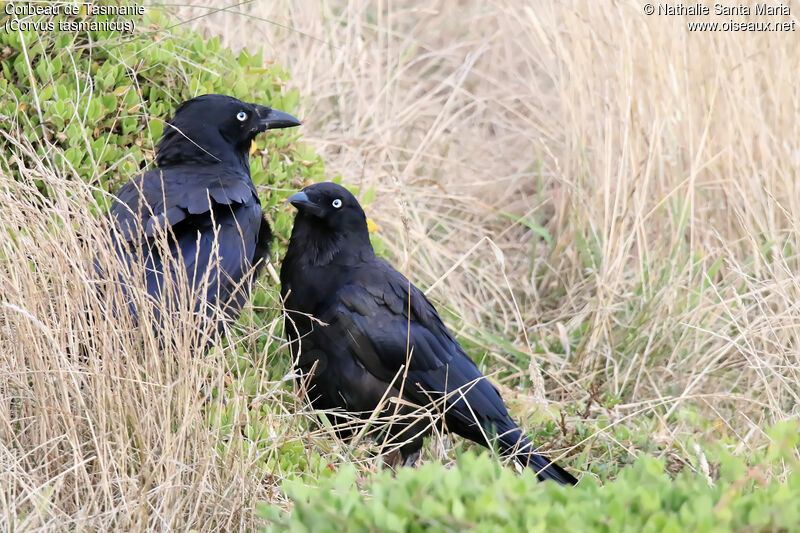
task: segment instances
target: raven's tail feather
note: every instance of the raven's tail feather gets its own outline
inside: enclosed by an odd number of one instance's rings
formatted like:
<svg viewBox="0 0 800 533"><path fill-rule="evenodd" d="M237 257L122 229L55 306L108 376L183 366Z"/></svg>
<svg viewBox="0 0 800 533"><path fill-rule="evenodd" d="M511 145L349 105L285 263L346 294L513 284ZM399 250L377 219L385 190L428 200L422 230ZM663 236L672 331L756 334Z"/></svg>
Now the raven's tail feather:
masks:
<svg viewBox="0 0 800 533"><path fill-rule="evenodd" d="M522 465L533 469L540 481L552 480L564 485L576 485L578 480L564 469L546 457L535 453L536 449L533 445L519 428L515 428L499 437L498 441L502 452L506 455L512 456Z"/></svg>
<svg viewBox="0 0 800 533"><path fill-rule="evenodd" d="M549 459L543 456L531 453L529 456L528 467L532 468L537 472L537 476L540 481L548 480L552 480L564 485L576 485L579 481L559 465L550 461Z"/></svg>

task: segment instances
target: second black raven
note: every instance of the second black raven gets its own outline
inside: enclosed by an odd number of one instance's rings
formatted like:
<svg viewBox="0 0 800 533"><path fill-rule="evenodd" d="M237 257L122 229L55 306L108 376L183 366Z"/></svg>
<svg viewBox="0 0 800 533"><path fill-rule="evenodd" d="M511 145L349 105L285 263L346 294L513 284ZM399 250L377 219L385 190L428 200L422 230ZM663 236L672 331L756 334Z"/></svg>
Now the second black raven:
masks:
<svg viewBox="0 0 800 533"><path fill-rule="evenodd" d="M340 410L368 419L384 413L393 421L385 429L387 442L399 444L404 460L417 456L424 438L431 430L431 418L459 435L487 446L495 439L501 452L534 469L540 480L550 479L563 484L576 484L576 479L562 468L535 452L535 448L509 415L500 394L465 353L422 292L386 262L376 257L371 245L365 215L356 198L342 186L320 182L290 197L288 201L298 209L287 253L281 268L281 289L286 311L285 328L301 370L310 375L308 395L316 409ZM418 416L422 407L426 415Z"/></svg>
<svg viewBox="0 0 800 533"><path fill-rule="evenodd" d="M250 176L249 150L256 135L269 129L297 126L301 123L289 114L264 106L243 102L227 95L209 94L190 99L179 106L156 147L156 168L135 177L120 189L110 212L118 228L117 250L127 262L143 262L148 295L157 304L178 296L184 280L188 280L189 298L196 303L195 311L206 315L234 319L249 295L248 275L253 271L252 267L266 260L272 240L271 228L263 216L260 202ZM154 305L156 317L160 316L163 305ZM214 322L220 330L225 320L218 318Z"/></svg>

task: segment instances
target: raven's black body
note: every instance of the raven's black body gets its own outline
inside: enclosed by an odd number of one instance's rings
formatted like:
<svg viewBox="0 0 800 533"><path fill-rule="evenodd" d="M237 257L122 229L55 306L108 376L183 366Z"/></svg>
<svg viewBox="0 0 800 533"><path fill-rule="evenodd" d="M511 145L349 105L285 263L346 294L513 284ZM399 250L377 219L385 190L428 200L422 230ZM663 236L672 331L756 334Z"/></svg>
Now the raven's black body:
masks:
<svg viewBox="0 0 800 533"><path fill-rule="evenodd" d="M368 419L383 400L383 414L400 413L406 421L390 425L387 440L403 444L400 449L404 458L415 457L431 427L430 418L408 416L418 409L409 405L424 406L449 430L486 446L495 436L500 450L536 470L540 479L551 479L566 484L575 484L575 477L536 453L532 445L510 417L499 394L462 349L425 296L400 273L375 255L369 240L365 216L356 199L342 187L331 183L313 185L289 199L299 209L287 253L281 268L282 293L286 310L286 329L294 353L300 355L299 365L305 374L313 370L307 395L318 409L339 409ZM392 395L409 403L397 405L384 400Z"/></svg>
<svg viewBox="0 0 800 533"><path fill-rule="evenodd" d="M272 235L250 176L249 149L254 136L267 129L299 125L298 121L285 113L222 95L205 95L182 103L157 146L156 168L134 178L120 189L110 212L120 231L119 253L129 262L144 262L147 292L156 303L177 295L183 278L187 279L196 311L219 317L214 308L221 308L225 319L235 319L249 295L249 278L255 265L263 265L270 248ZM216 328L222 329L225 320L217 319ZM156 317L164 306L156 306ZM165 258L165 252L175 259Z"/></svg>

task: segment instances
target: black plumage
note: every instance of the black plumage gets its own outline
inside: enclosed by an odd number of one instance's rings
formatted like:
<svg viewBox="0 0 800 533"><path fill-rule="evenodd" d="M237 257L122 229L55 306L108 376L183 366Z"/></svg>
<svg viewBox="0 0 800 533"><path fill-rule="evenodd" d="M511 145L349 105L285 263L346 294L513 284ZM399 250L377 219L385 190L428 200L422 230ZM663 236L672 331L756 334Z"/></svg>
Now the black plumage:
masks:
<svg viewBox="0 0 800 533"><path fill-rule="evenodd" d="M109 213L117 225L115 240L118 252L128 264L139 262L144 264L146 289L153 302L156 317L160 316L166 299L172 297L176 302L183 283L188 280L189 299L195 302L195 310L215 318L216 329L221 329L226 319L235 319L249 295L249 278L257 273L253 266L263 265L271 245L272 234L250 176L249 149L256 135L268 129L296 126L301 123L291 115L263 106L244 102L229 96L212 94L192 98L179 106L156 148L156 167L133 178L119 190Z"/></svg>
<svg viewBox="0 0 800 533"><path fill-rule="evenodd" d="M451 431L488 447L495 438L501 452L534 469L541 480L551 479L564 484L576 484L575 477L535 452L533 445L509 416L501 396L462 349L425 296L399 272L374 254L369 238L365 215L356 198L341 186L331 183L314 184L288 199L298 209L289 247L281 268L282 294L286 311L285 328L302 372L311 374L307 393L315 408L340 410L365 418L372 417L381 403L384 414L400 414L402 419L383 429L386 441L399 444L401 455L408 461L418 454L424 437L431 431L431 417ZM415 416L423 405L430 416ZM387 397L402 397L402 402L386 402Z"/></svg>

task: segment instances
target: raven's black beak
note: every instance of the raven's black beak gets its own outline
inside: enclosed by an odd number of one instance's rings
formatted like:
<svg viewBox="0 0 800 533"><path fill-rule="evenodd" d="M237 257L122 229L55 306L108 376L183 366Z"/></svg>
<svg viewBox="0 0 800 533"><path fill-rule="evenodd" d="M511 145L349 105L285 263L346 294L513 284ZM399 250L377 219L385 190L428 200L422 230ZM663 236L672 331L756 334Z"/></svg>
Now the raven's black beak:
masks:
<svg viewBox="0 0 800 533"><path fill-rule="evenodd" d="M289 197L287 201L301 212L308 213L315 216L320 217L324 216L323 209L317 204L311 200L305 192L301 191Z"/></svg>
<svg viewBox="0 0 800 533"><path fill-rule="evenodd" d="M299 209L306 207L316 207L316 205L311 201L306 193L301 191L295 194L288 198L287 203L291 204L295 207Z"/></svg>
<svg viewBox="0 0 800 533"><path fill-rule="evenodd" d="M292 127L301 125L301 122L293 116L287 113L264 106L257 106L257 110L259 117L259 123L264 130L273 129L278 129Z"/></svg>

